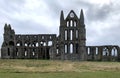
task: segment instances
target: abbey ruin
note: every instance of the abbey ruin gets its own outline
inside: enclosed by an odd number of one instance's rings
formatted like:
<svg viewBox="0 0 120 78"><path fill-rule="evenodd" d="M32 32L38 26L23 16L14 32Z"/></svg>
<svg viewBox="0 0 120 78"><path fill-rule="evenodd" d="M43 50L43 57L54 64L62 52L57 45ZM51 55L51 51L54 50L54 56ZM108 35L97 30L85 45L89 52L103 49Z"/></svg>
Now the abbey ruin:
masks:
<svg viewBox="0 0 120 78"><path fill-rule="evenodd" d="M63 11L61 11L60 20L59 33L58 37L56 34L15 34L15 33L14 29L12 29L10 24L5 24L4 29L4 35L3 33L4 39L1 50L1 58L4 59L41 59L60 60L72 60L85 61L89 60L94 61L119 61L120 59L120 50L119 46L115 45L111 45L95 46L86 46L86 30L84 21L84 17L83 10L81 10L80 15L80 17L77 16L73 10L71 10L67 16L68 17L64 17L64 15Z"/></svg>

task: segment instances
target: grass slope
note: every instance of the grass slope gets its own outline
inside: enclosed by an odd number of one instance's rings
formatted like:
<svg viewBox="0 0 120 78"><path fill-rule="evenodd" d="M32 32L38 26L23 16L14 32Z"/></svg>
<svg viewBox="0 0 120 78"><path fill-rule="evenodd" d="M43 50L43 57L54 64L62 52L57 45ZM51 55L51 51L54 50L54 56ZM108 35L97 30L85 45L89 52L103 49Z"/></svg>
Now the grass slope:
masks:
<svg viewBox="0 0 120 78"><path fill-rule="evenodd" d="M0 78L89 78L87 77L92 78L120 78L120 63L118 62L79 62L63 61L58 61L42 60L17 60L9 59L11 60L7 59L1 59L0 62Z"/></svg>

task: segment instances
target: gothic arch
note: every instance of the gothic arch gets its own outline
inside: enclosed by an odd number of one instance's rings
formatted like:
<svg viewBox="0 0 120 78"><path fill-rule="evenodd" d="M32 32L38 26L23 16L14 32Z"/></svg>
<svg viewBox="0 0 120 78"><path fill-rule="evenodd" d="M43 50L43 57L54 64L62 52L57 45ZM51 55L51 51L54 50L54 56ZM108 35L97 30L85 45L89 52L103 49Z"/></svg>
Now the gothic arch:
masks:
<svg viewBox="0 0 120 78"><path fill-rule="evenodd" d="M73 43L70 43L70 54L72 54L74 50L74 48Z"/></svg>
<svg viewBox="0 0 120 78"><path fill-rule="evenodd" d="M16 44L16 46L22 46L22 41L17 41Z"/></svg>
<svg viewBox="0 0 120 78"><path fill-rule="evenodd" d="M117 57L118 55L118 51L116 47L113 47L111 51L111 56Z"/></svg>
<svg viewBox="0 0 120 78"><path fill-rule="evenodd" d="M13 41L9 41L9 45L12 46L14 46L14 42Z"/></svg>
<svg viewBox="0 0 120 78"><path fill-rule="evenodd" d="M110 54L108 47L103 47L102 54L104 56L109 56Z"/></svg>

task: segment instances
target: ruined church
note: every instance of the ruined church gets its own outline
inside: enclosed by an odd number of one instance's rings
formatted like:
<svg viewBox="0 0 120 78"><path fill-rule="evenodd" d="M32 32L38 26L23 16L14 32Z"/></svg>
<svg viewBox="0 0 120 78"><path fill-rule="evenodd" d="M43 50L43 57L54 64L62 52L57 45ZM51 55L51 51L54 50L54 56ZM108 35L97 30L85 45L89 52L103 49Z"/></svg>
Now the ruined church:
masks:
<svg viewBox="0 0 120 78"><path fill-rule="evenodd" d="M68 60L87 61L119 61L120 59L120 51L119 46L115 45L111 45L93 46L86 46L86 31L84 19L84 14L82 9L81 9L79 18L72 9L68 14L67 17L64 17L64 15L63 11L61 11L60 20L59 33L58 37L56 34L15 34L15 33L14 29L12 29L10 24L5 24L4 29L3 40L4 38L1 48L1 58L4 59L41 59L60 60Z"/></svg>

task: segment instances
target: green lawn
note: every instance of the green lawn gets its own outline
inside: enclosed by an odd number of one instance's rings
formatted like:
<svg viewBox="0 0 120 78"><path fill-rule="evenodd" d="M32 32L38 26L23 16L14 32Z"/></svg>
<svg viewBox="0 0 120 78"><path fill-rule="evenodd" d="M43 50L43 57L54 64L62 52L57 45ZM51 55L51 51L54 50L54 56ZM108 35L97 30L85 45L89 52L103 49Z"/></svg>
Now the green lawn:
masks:
<svg viewBox="0 0 120 78"><path fill-rule="evenodd" d="M79 62L63 61L58 61L42 60L17 60L9 59L11 60L5 59L1 59L0 62L0 78L120 78L120 63L118 62Z"/></svg>
<svg viewBox="0 0 120 78"><path fill-rule="evenodd" d="M106 72L98 71L100 72L96 71L98 72L64 72L54 73L56 72L52 73L0 73L0 78L120 78L120 72Z"/></svg>

